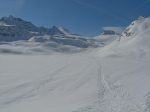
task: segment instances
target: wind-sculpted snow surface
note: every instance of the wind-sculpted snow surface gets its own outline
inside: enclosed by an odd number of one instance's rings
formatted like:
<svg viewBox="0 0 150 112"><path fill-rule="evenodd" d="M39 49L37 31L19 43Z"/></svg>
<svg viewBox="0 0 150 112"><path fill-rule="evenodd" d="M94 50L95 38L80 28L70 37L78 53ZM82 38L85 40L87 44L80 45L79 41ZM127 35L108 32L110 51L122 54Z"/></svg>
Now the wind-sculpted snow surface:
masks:
<svg viewBox="0 0 150 112"><path fill-rule="evenodd" d="M128 32L125 30L122 35L121 38L114 41L109 45L102 47L93 49L89 49L83 52L79 52L71 54L57 53L53 53L53 50L51 54L29 55L23 55L1 53L0 58L0 112L69 112L150 112L150 66L150 40L149 36L150 28L149 24L150 22L150 18L140 18L134 22L134 24L130 25ZM22 45L26 46L30 45L34 46L35 45L25 43ZM2 48L6 48L6 44L4 44ZM132 35L124 35L126 34L130 34L130 31ZM18 49L22 49L20 46ZM33 54L35 53L31 51Z"/></svg>
<svg viewBox="0 0 150 112"><path fill-rule="evenodd" d="M0 112L10 112L8 111L14 112L18 111L27 112L25 111L31 112L36 111L34 112L39 112L43 111L47 112L51 111L56 112L60 111L69 112L77 109L81 107L87 106L96 100L97 96L97 71L98 67L94 60L88 55L79 53L80 54L68 55L59 54L55 55L28 56L16 55L1 55L0 57L1 67L0 72L1 70L0 89Z"/></svg>
<svg viewBox="0 0 150 112"><path fill-rule="evenodd" d="M102 64L103 62L103 70L106 78L107 82L110 82L111 87L113 91L117 90L116 92L117 96L116 94L113 98L113 94L110 92L107 93L110 94L111 98L109 98L106 94L106 98L108 98L108 100L103 100L111 102L112 99L112 101L111 105L116 105L116 107L112 108L110 112L113 112L114 109L116 109L115 112L131 112L149 112L149 107L150 77L150 69L149 71L150 64L150 50L149 52L150 44L150 25L149 27L150 22L150 18L140 18L132 23L128 28L128 32L124 31L128 34L131 33L131 35L125 36L124 33L119 41L115 41L110 44L112 45L107 46L101 50L97 53L98 57L100 57L101 61ZM119 103L115 104L116 100ZM120 89L115 89L115 88L119 88ZM120 96L119 98L117 97Z"/></svg>

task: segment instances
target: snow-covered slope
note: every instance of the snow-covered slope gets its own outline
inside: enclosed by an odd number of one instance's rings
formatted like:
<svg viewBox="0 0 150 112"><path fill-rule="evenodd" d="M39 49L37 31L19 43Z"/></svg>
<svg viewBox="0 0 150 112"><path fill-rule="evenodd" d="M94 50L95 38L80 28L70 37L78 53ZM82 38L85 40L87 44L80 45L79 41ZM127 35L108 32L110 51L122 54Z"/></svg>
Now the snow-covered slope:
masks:
<svg viewBox="0 0 150 112"><path fill-rule="evenodd" d="M106 51L100 56L104 55L105 56L107 54L115 52L114 53L114 54L118 53L119 54L120 52L120 55L130 55L130 53L134 53L131 55L136 55L137 52L137 55L142 54L142 51L144 55L146 53L150 53L149 52L148 48L150 47L149 40L150 42L149 38L150 24L150 18L141 18L143 19L138 19L131 23L122 34L120 37L120 39L118 39L112 42L110 45L106 46L104 46L106 47L99 52ZM107 51L109 50L110 52Z"/></svg>
<svg viewBox="0 0 150 112"><path fill-rule="evenodd" d="M133 21L125 30L122 34L122 40L124 36L125 37L132 37L137 35L142 32L146 29L150 27L149 19L147 18L146 20L144 17L140 16L137 20Z"/></svg>
<svg viewBox="0 0 150 112"><path fill-rule="evenodd" d="M68 54L60 53L48 55L16 55L0 54L0 59L0 112L51 112L111 112L149 112L150 110L150 65L150 37L149 39L150 31L150 18L146 18L141 20L136 20L135 25L137 26L132 26L130 31L136 33L136 35L124 36L121 37L120 41L118 40L113 41L110 45L103 47L88 50L84 52L80 52L73 54Z"/></svg>
<svg viewBox="0 0 150 112"><path fill-rule="evenodd" d="M107 33L107 34L103 32L103 33L99 35L94 37L94 39L101 43L105 45L107 45L114 41L115 40L119 37L119 35L113 34L109 33L111 34Z"/></svg>
<svg viewBox="0 0 150 112"><path fill-rule="evenodd" d="M105 45L111 44L110 43L120 37L117 35L98 35L100 36L96 36L95 39L100 42L104 44Z"/></svg>
<svg viewBox="0 0 150 112"><path fill-rule="evenodd" d="M103 74L104 72L106 78L105 79L111 89L110 90L105 96L105 100L107 100L111 102L106 101L107 105L109 105L111 109L115 111L115 112L119 112L119 110L122 112L149 112L150 110L150 102L149 98L150 94L150 68L149 70L150 64L150 18L140 18L132 23L123 34L121 37L120 41L116 40L112 44L97 52L98 57L100 57L100 61L103 67ZM108 112L110 111L106 109L107 111Z"/></svg>
<svg viewBox="0 0 150 112"><path fill-rule="evenodd" d="M98 67L94 60L90 56L86 54L82 54L78 54L70 55L59 54L53 55L25 56L21 55L1 55L0 58L1 65L0 73L1 71L0 78L0 85L1 83L0 90L0 111L3 112L20 112L18 111L27 112L25 111L31 112L35 111L36 112L43 112L41 111L47 112L51 111L56 112L60 111L64 112L68 112L76 110L81 107L87 106L93 104L97 99L97 71Z"/></svg>
<svg viewBox="0 0 150 112"><path fill-rule="evenodd" d="M118 28L114 27L116 28L112 27L105 27L104 26L103 31L100 35L94 37L94 39L95 39L100 42L104 44L104 45L108 45L109 44L113 41L119 38L121 32L119 32L120 30L118 32Z"/></svg>
<svg viewBox="0 0 150 112"><path fill-rule="evenodd" d="M6 22L0 22L0 26L7 27L11 27L15 25L11 25L4 23Z"/></svg>

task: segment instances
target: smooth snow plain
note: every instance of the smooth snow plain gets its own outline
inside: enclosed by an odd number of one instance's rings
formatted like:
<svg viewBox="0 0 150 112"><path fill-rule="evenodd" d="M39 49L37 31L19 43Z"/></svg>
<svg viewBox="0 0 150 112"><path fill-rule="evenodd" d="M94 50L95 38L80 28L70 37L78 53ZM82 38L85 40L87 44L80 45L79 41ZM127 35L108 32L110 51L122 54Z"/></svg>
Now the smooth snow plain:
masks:
<svg viewBox="0 0 150 112"><path fill-rule="evenodd" d="M110 44L104 47L92 49L76 53L71 53L67 54L63 53L39 54L25 55L27 54L5 54L1 53L0 58L0 112L149 112L150 110L150 42L150 18L135 21L134 25L130 27L129 33L131 31L134 35L127 37L123 35L120 40L116 40Z"/></svg>

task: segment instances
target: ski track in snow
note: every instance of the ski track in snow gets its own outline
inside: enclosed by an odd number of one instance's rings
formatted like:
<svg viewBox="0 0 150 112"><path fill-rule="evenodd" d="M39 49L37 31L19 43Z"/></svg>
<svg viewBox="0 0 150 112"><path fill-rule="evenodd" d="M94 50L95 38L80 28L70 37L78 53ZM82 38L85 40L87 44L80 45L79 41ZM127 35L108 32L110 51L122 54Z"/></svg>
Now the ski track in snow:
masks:
<svg viewBox="0 0 150 112"><path fill-rule="evenodd" d="M70 96L73 97L76 92L81 89L87 84L93 84L89 82L94 79L94 80L97 84L94 89L96 98L85 106L79 106L75 109L71 110L71 112L144 112L145 108L144 104L139 103L134 101L134 96L131 96L130 94L122 84L117 82L116 77L115 80L109 79L105 73L107 69L106 70L107 66L105 66L104 62L97 57L92 53L78 53L78 54L63 56L58 56L57 58L63 57L63 62L61 58L60 60L56 62L59 63L55 65L58 67L53 70L51 66L46 65L44 69L39 72L41 74L40 77L36 77L36 75L34 76L34 80L25 80L25 82L17 83L12 86L9 85L7 88L2 88L2 86L0 86L0 110L4 109L2 112L6 112L4 110L10 107L9 106L21 103L25 101L31 100L39 96L41 99L43 96L47 96L47 94L56 93L58 94L58 96L61 95L66 98ZM147 112L148 110L149 112L149 93L146 97ZM51 62L52 58L45 56L39 59L43 59L45 58L49 60L51 60L49 62L45 62L47 63ZM1 57L9 60L8 57L4 58L4 56ZM28 57L29 56L25 56L23 59ZM74 73L72 70L75 69ZM57 95L55 96L57 99ZM15 60L13 63L16 62Z"/></svg>
<svg viewBox="0 0 150 112"><path fill-rule="evenodd" d="M8 105L16 104L22 102L23 100L27 100L37 96L40 95L45 94L47 94L42 92L46 90L44 89L48 89L45 91L50 93L60 88L58 87L60 86L64 87L62 86L68 85L68 80L69 82L73 80L75 80L69 84L71 84L70 87L67 87L67 89L68 93L64 93L65 94L71 95L75 91L79 89L83 86L87 84L87 80L91 80L90 79L89 77L86 77L87 73L90 75L87 71L93 70L93 67L95 67L93 60L89 58L88 55L79 54L78 56L77 54L77 58L76 60L76 56L70 56L67 60L65 64L59 65L61 66L52 72L49 71L49 72L40 76L43 76L39 78L35 77L35 79L30 81L27 80L24 82L13 84L13 86L7 86L7 88L4 88L0 87L0 108L6 108L10 106ZM64 79L62 80L60 75L65 71L69 70L72 65L74 62L74 60L81 61L81 65L75 65L76 66L80 66L83 68L79 70L77 69L76 73L71 76L68 76L67 79ZM87 56L86 58L89 59L88 62L85 59L84 61L84 56ZM47 66L47 70L45 69L47 72L49 68L50 70L52 69ZM75 63L79 63L77 62L75 62ZM82 59L77 59L80 58ZM66 75L68 75L67 73ZM54 81L54 85L53 83ZM61 92L63 93L63 91ZM71 78L73 79L70 79Z"/></svg>
<svg viewBox="0 0 150 112"><path fill-rule="evenodd" d="M145 105L138 102L134 102L132 101L133 97L132 98L128 92L124 90L122 86L118 84L118 85L109 84L105 79L105 76L102 70L103 70L102 67L103 67L101 63L96 59L94 59L96 57L92 58L95 60L96 63L99 67L97 71L98 71L98 79L97 83L98 92L97 97L98 101L97 101L92 105L85 107L82 108L82 107L77 111L73 111L76 112L143 112L145 109ZM148 96L147 104L148 106L146 107L150 107L149 104L149 98ZM149 110L149 108L146 109Z"/></svg>
<svg viewBox="0 0 150 112"><path fill-rule="evenodd" d="M80 53L78 54L72 55L66 58L65 64L60 63L62 64L56 69L51 71L51 70L52 69L47 66L45 70L50 72L48 72L42 75L38 79L37 77L32 81L28 81L21 83L15 85L15 86L11 87L11 86L3 90L3 88L1 89L0 94L0 108L7 108L12 104L17 104L24 101L25 100L31 99L37 96L42 96L47 94L45 93L52 94L50 93L60 92L58 95L64 94L69 96L70 95L74 95L74 91L75 92L86 85L91 79L90 78L91 74L95 75L95 81L97 81L97 86L95 90L95 93L97 93L97 97L94 102L89 105L79 107L74 111L72 112L139 112L143 111L143 107L137 102L132 101L133 97L123 88L121 84L113 82L113 83L106 79L103 63L96 57L92 54L88 53ZM77 71L71 75L68 75L67 72L72 73L69 71L73 69L76 69ZM149 107L149 100L147 100L147 104ZM74 67L79 67L77 68L69 68L73 66ZM61 74L65 74L62 78ZM42 92L45 91L46 93ZM148 107L147 110L149 109Z"/></svg>
<svg viewBox="0 0 150 112"><path fill-rule="evenodd" d="M52 47L48 48L48 44L41 44L34 42L43 37L33 37L28 44L28 42L22 42L2 43L1 47L0 62L0 112L150 112L150 82L149 84L150 76L150 68L149 70L150 62L150 51L149 53L150 43L149 39L150 31L150 18L140 17L129 26L121 35L118 42L117 40L112 42L112 37L110 40L110 36L103 36L100 38L104 41L109 41L104 44L112 43L102 48L88 49L84 53L82 50L75 47L59 45L60 44L49 43ZM73 45L83 47L89 46L89 43L98 46L95 42L89 40L89 42L79 38L74 35L77 40L73 42L74 39L65 38L64 43ZM72 36L65 32L65 29L59 29L54 27L55 31L57 29L67 36ZM43 41L51 41L51 38L45 37ZM54 39L62 41L57 35ZM61 53L56 53L55 50L62 51ZM62 53L65 51L67 53L67 51L72 52L67 54ZM35 53L40 54L32 56L30 55ZM35 33L34 31L29 33Z"/></svg>
<svg viewBox="0 0 150 112"><path fill-rule="evenodd" d="M14 86L16 87L10 88L9 89L2 92L0 92L0 106L1 106L5 105L4 106L15 102L18 101L31 97L36 96L34 95L38 94L38 91L47 84L50 83L50 82L56 80L52 78L54 77L53 76L62 71L66 66L66 65L62 67L57 69L57 70L52 73L47 77L39 79L34 82L29 82L22 84ZM6 99L2 100L4 99L2 98L8 98ZM17 96L16 94L17 92Z"/></svg>

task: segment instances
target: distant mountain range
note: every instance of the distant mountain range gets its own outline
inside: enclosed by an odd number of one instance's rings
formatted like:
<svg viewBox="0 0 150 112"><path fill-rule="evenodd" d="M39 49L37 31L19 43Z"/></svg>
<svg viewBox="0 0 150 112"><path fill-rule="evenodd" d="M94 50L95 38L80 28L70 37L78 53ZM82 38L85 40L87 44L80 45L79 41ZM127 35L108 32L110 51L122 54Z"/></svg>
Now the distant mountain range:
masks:
<svg viewBox="0 0 150 112"><path fill-rule="evenodd" d="M53 28L38 27L33 24L30 22L25 21L19 18L17 18L13 16L8 16L10 17L2 17L0 20L0 37L1 41L10 41L23 40L27 40L33 36L42 36L46 35L53 36L60 36L75 37L73 36L77 37L77 35L73 34L70 33L69 30L68 30L64 28L58 28L55 26L51 27Z"/></svg>
<svg viewBox="0 0 150 112"><path fill-rule="evenodd" d="M8 42L21 41L19 40L30 42L54 42L58 44L65 45L69 45L82 48L92 47L96 47L105 44L108 39L109 43L111 41L115 39L116 38L111 38L109 41L108 37L105 41L101 40L97 40L96 38L86 38L83 36L76 34L71 33L68 29L62 27L58 27L54 26L50 28L40 27L38 27L30 22L24 20L20 18L17 18L11 15L7 17L2 17L0 20L0 42ZM117 34L113 31L112 31L108 30L110 31L105 31L99 36L104 35L113 35Z"/></svg>

